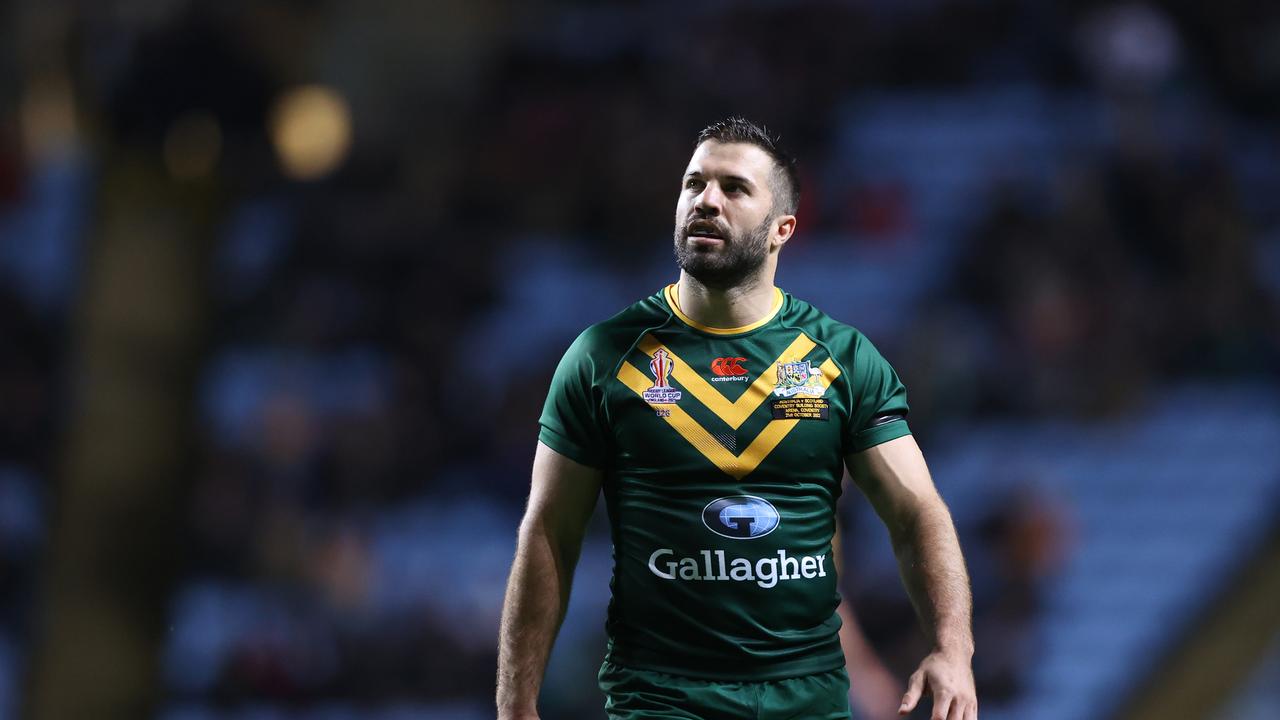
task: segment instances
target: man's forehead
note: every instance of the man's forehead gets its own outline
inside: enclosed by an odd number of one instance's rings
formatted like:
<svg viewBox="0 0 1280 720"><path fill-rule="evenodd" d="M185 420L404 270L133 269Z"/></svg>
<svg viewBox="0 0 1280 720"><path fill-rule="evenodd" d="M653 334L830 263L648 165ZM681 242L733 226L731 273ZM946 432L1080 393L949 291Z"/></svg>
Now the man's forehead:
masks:
<svg viewBox="0 0 1280 720"><path fill-rule="evenodd" d="M763 183L772 169L772 158L762 148L750 143L723 143L713 140L707 140L696 148L686 169L685 175L696 173L703 175L735 175Z"/></svg>

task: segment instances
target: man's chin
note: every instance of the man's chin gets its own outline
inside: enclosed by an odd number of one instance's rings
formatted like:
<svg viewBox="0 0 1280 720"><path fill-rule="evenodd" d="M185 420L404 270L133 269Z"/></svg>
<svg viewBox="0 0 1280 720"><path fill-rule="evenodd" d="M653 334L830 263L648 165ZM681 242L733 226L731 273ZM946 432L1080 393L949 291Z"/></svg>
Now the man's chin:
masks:
<svg viewBox="0 0 1280 720"><path fill-rule="evenodd" d="M704 255L698 257L686 259L681 265L681 269L691 277L708 287L721 289L735 286L741 282L747 273L744 273L742 268L728 268L717 262L712 261L706 262L698 261L701 259L712 260Z"/></svg>

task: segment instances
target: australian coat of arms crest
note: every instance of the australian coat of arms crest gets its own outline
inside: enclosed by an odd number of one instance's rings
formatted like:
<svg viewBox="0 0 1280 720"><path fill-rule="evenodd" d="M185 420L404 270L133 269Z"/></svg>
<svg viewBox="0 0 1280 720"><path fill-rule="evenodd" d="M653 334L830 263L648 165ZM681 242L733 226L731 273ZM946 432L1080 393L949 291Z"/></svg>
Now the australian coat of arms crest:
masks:
<svg viewBox="0 0 1280 720"><path fill-rule="evenodd" d="M780 362L777 366L777 384L773 391L775 395L782 397L791 397L796 395L821 396L825 390L821 382L821 370L816 367L812 367L809 361L798 361L794 362Z"/></svg>

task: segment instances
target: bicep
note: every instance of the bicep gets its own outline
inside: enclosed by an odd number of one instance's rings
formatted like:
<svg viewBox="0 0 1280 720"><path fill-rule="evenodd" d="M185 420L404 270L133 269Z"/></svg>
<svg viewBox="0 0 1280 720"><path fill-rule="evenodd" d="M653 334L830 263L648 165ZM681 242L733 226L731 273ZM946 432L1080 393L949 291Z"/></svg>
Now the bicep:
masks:
<svg viewBox="0 0 1280 720"><path fill-rule="evenodd" d="M538 442L533 465L530 494L522 527L524 531L538 530L556 538L559 543L579 545L597 501L603 479L602 470L579 463L552 449L542 442Z"/></svg>
<svg viewBox="0 0 1280 720"><path fill-rule="evenodd" d="M906 435L846 456L846 465L854 482L867 497L879 515L892 530L906 522L921 509L933 503L941 502L922 454L912 435Z"/></svg>

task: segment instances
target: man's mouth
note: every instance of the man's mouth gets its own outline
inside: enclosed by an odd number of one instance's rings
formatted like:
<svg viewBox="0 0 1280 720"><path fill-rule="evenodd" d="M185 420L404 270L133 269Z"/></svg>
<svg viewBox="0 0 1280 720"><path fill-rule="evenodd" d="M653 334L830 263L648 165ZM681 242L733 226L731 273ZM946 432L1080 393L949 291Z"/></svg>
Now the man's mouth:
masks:
<svg viewBox="0 0 1280 720"><path fill-rule="evenodd" d="M689 224L686 229L686 235L691 238L695 237L722 240L722 241L727 237L727 233L712 221L702 220L698 220Z"/></svg>

